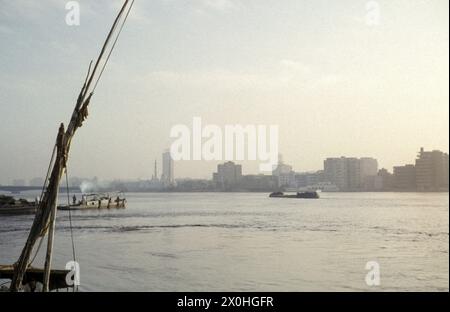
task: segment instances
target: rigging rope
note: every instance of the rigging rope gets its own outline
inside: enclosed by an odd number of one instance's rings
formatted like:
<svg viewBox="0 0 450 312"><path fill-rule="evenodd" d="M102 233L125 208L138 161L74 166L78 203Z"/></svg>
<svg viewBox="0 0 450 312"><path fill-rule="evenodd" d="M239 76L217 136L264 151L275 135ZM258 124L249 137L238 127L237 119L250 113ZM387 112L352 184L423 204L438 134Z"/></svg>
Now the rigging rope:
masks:
<svg viewBox="0 0 450 312"><path fill-rule="evenodd" d="M76 107L77 113L75 110L69 125L69 129L66 132L68 142L64 142L64 153L68 152L70 146L70 142L76 129L81 126L79 118L82 117L81 123L87 116L87 109L91 97L96 88L108 62L132 8L135 0L131 0L131 4L128 8L126 14L121 23L119 31L112 45L98 77L90 94L86 99L86 95L94 78L97 68L109 43L119 24L130 0L126 0L114 22L113 26L108 35L93 69L91 74L91 69L92 61L89 67L85 84L79 96ZM10 289L16 292L20 287L24 275L27 269L34 261L40 249L43 239L48 229L48 223L37 235L34 230L39 227L36 222L37 218L42 217L43 221L48 222L48 216L37 210L35 220L25 246L19 259L15 266L17 265L13 278L13 283ZM43 204L42 198L46 195L51 196L44 191L50 186L49 179L51 166L54 162L57 146L61 144L59 141L60 135L64 135L64 129L62 124L58 136L57 143L54 147L46 178L41 193L41 197L38 208ZM67 194L68 200L70 228L71 232L73 257L75 262L75 251L70 204L70 197L69 193L67 168L64 163L63 168L58 167L59 170L65 169ZM31 261L29 260L38 236L41 239L35 254ZM46 270L45 272L47 280L49 271L47 265L51 262L46 259ZM60 176L58 176L56 181L59 183ZM55 210L51 216L54 218ZM54 186L59 189L59 184ZM47 253L51 255L51 249ZM57 209L55 205L52 209ZM53 201L54 197L49 200ZM44 288L46 283L44 280ZM61 171L57 172L60 175ZM57 202L53 204L57 205Z"/></svg>
<svg viewBox="0 0 450 312"><path fill-rule="evenodd" d="M113 51L115 47L119 37L122 31L127 19L132 8L135 0L132 0L130 5L124 18L122 22L118 33L109 52L105 62L97 79L96 80L94 87L91 92L92 94L96 88L103 73ZM52 153L51 160L50 160L45 180L41 193L40 198L41 200L45 192L51 170L52 165L56 154L57 145L55 143ZM86 78L85 85L88 81L89 75L91 71L92 61L89 66L88 73ZM69 193L67 193L68 198L69 214L70 221L71 223L70 202ZM67 169L65 167L67 192L68 192L68 184ZM112 30L112 34L116 29L118 24L115 24ZM33 259L30 263L31 264L36 257L36 254ZM72 230L72 222L71 224L71 232ZM72 238L72 245L73 243L73 236ZM108 40L106 44L109 44ZM73 252L74 256L75 254L74 250ZM39 249L41 242L38 248ZM75 262L75 255L74 260Z"/></svg>
<svg viewBox="0 0 450 312"><path fill-rule="evenodd" d="M67 167L65 168L66 186L67 200L68 204L69 218L70 232L71 236L72 252L73 260L76 264L76 253L75 248L73 231L72 218L70 201L68 175ZM74 284L73 290L75 293L77 287L78 286Z"/></svg>
<svg viewBox="0 0 450 312"><path fill-rule="evenodd" d="M46 188L50 174L51 170L51 167L54 161L55 156L56 154L57 144L55 143L52 153L52 155L49 164L45 180L44 179L44 184L41 193L40 201L41 200L46 189Z"/></svg>
<svg viewBox="0 0 450 312"><path fill-rule="evenodd" d="M119 30L110 50L108 54L97 79L91 92L92 93L94 92L104 71L112 53L114 49L122 31L125 24L132 8L134 4L135 0L132 0L132 1L122 22ZM116 25L113 29L113 33L115 31L116 27Z"/></svg>
<svg viewBox="0 0 450 312"><path fill-rule="evenodd" d="M41 201L44 195L45 190L47 185L48 185L48 182L51 170L52 165L56 154L57 144L55 143L52 153L47 172L44 182L39 201ZM43 239L43 237L40 237L40 240L37 248L33 257L26 267L28 267L34 262L39 252L42 245ZM39 204L38 208L40 206L40 202Z"/></svg>
<svg viewBox="0 0 450 312"><path fill-rule="evenodd" d="M100 72L96 80L93 88L91 94L94 92L104 71L118 40L126 22L133 6L135 0L132 0L130 6L129 6L125 16L122 21L118 32L115 38L113 43ZM70 231L71 235L72 251L73 260L76 261L76 255L73 232L72 216L71 211L69 189L67 167L65 168L67 197L68 203L69 215ZM43 198L49 178L51 172L51 168L55 158L57 146L55 143L53 150L50 162L48 168L44 184L40 196L40 201ZM27 266L30 266L34 262L40 250L43 241L43 237L40 237L40 241L33 257ZM85 85L88 83L88 79L90 74L95 74L95 70L91 73L92 61L89 66L88 74L86 78ZM113 26L111 33L113 33L116 31L118 23ZM109 40L106 43L108 46ZM87 90L84 91L87 93ZM75 286L74 289L75 292Z"/></svg>
<svg viewBox="0 0 450 312"><path fill-rule="evenodd" d="M69 190L68 173L66 167L65 171L66 181L66 189L68 205L69 217L69 221L71 237L72 246L72 250L73 260L76 261L76 256L74 240L73 231L72 218L70 201Z"/></svg>

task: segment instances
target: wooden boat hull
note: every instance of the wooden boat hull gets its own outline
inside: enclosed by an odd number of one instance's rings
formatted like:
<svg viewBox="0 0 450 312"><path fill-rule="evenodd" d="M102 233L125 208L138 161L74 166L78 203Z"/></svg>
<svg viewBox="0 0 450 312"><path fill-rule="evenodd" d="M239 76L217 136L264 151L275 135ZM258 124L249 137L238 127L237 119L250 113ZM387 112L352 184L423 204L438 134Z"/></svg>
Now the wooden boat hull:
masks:
<svg viewBox="0 0 450 312"><path fill-rule="evenodd" d="M71 272L70 270L51 270L50 277L49 290L53 290L73 287L73 285L67 285L66 278L67 274ZM43 283L44 269L31 267L26 270L22 283L24 285L28 284L32 282L36 282ZM14 272L14 267L11 265L0 265L0 279L12 279Z"/></svg>

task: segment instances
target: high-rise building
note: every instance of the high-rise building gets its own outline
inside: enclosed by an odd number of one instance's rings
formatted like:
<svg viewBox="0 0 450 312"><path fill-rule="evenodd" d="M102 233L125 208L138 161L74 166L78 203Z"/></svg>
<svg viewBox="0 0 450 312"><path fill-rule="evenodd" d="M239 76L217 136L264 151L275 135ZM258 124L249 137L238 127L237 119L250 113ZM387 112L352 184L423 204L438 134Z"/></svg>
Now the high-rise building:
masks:
<svg viewBox="0 0 450 312"><path fill-rule="evenodd" d="M327 158L324 162L324 172L325 180L337 186L339 190L343 191L348 189L348 173L346 161L346 157L342 157L338 158Z"/></svg>
<svg viewBox="0 0 450 312"><path fill-rule="evenodd" d="M429 151L425 151L422 147L415 162L416 176L416 185L418 191L437 191L448 190L449 182L449 167L448 169L449 158L448 154L442 152L437 150Z"/></svg>
<svg viewBox="0 0 450 312"><path fill-rule="evenodd" d="M329 182L335 185L342 191L358 191L364 189L365 181L370 177L374 177L377 175L378 167L378 163L376 159L367 157L358 159L354 157L342 157L338 158L327 158L324 162L324 178L326 182Z"/></svg>
<svg viewBox="0 0 450 312"><path fill-rule="evenodd" d="M161 181L165 187L173 186L174 184L174 162L169 149L162 154L162 172Z"/></svg>
<svg viewBox="0 0 450 312"><path fill-rule="evenodd" d="M295 173L293 170L292 166L285 164L282 159L281 154L279 157L279 161L277 165L272 172L272 176L276 177L278 181L278 187L281 188L295 188L297 187L295 177Z"/></svg>
<svg viewBox="0 0 450 312"><path fill-rule="evenodd" d="M367 177L373 176L377 176L378 172L378 162L376 159L368 157L362 157L364 158L360 158L360 169L361 181L362 181Z"/></svg>
<svg viewBox="0 0 450 312"><path fill-rule="evenodd" d="M401 191L416 191L416 170L415 165L409 164L407 165L394 167L393 174L393 189Z"/></svg>
<svg viewBox="0 0 450 312"><path fill-rule="evenodd" d="M310 186L318 185L319 183L323 182L323 171L319 171L315 172L308 172L296 173L295 176L296 184L298 188L304 188Z"/></svg>
<svg viewBox="0 0 450 312"><path fill-rule="evenodd" d="M233 162L230 161L223 164L219 164L217 167L217 172L213 174L213 180L217 186L221 189L226 190L230 190L237 189L242 178L242 165L237 165Z"/></svg>
<svg viewBox="0 0 450 312"><path fill-rule="evenodd" d="M383 168L379 170L378 175L381 179L381 190L386 190L384 191L391 190L393 186L393 174L388 171L387 169Z"/></svg>
<svg viewBox="0 0 450 312"><path fill-rule="evenodd" d="M240 189L247 191L262 191L269 192L277 190L277 178L272 175L266 175L260 174L258 175L247 175L243 176L240 185Z"/></svg>
<svg viewBox="0 0 450 312"><path fill-rule="evenodd" d="M353 191L357 191L361 189L361 180L360 159L356 158L351 157L353 158L346 158L347 180L348 178L348 189L346 190Z"/></svg>

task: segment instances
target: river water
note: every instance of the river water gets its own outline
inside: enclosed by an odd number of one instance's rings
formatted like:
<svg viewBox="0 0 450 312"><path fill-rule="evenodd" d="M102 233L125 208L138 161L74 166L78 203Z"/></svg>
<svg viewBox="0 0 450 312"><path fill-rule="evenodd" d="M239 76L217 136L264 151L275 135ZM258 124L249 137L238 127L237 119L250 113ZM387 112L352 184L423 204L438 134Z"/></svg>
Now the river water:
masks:
<svg viewBox="0 0 450 312"><path fill-rule="evenodd" d="M322 193L319 200L283 199L268 198L267 194L256 193L127 193L128 209L79 211L72 212L73 230L77 261L80 265L81 291L449 291L449 193L420 194L416 193ZM24 244L33 216L0 216L0 264L10 264L16 261ZM68 212L58 211L54 259L54 268L64 268L66 263L73 259ZM369 260L379 263L380 286L366 285L366 264ZM43 260L44 245L34 265L40 265Z"/></svg>

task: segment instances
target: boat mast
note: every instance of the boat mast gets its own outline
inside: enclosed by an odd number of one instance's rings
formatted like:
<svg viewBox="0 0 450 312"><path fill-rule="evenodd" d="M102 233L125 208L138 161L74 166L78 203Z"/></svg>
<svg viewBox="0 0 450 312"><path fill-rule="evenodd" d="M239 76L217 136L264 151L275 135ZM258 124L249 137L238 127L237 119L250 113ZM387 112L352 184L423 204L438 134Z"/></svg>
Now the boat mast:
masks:
<svg viewBox="0 0 450 312"><path fill-rule="evenodd" d="M48 236L46 257L45 262L44 270L43 287L43 292L48 292L49 290L50 279L51 267L52 256L55 227L57 207L57 201L59 189L59 180L58 183L58 187L54 190L55 194L55 200L51 204L51 210ZM58 131L58 136L56 144L57 146L57 151L62 150L63 139L64 133L64 127L62 123Z"/></svg>
<svg viewBox="0 0 450 312"><path fill-rule="evenodd" d="M30 257L37 240L49 233L46 257L44 277L44 291L49 291L49 286L54 232L57 206L57 199L60 180L66 166L72 138L79 127L81 127L88 114L88 107L94 91L113 49L124 24L134 3L134 0L126 0L123 5L112 26L92 71L90 66L85 82L78 97L69 125L64 132L64 125L60 124L56 143L57 153L47 187L39 206L28 237L25 245L18 260L14 265L14 275L11 282L10 291L14 292L20 289L24 276L30 264ZM120 28L111 47L98 77L96 75L100 63L120 23ZM96 78L94 88L90 87Z"/></svg>

